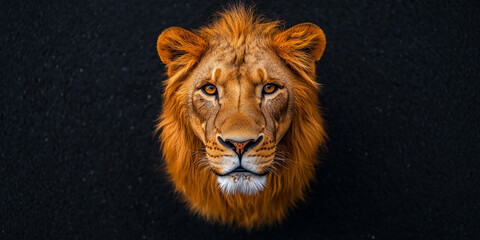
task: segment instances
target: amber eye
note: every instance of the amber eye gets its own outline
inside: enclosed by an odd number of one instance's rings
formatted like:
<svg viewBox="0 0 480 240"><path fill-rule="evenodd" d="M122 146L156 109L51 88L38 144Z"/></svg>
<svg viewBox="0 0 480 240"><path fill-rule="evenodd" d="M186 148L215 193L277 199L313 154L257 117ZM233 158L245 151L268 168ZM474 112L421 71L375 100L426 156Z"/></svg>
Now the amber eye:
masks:
<svg viewBox="0 0 480 240"><path fill-rule="evenodd" d="M207 95L215 95L217 94L217 90L216 86L215 86L212 84L207 84L203 86L202 89Z"/></svg>
<svg viewBox="0 0 480 240"><path fill-rule="evenodd" d="M274 84L266 84L263 88L263 93L266 94L270 94L275 92L278 88L278 86Z"/></svg>

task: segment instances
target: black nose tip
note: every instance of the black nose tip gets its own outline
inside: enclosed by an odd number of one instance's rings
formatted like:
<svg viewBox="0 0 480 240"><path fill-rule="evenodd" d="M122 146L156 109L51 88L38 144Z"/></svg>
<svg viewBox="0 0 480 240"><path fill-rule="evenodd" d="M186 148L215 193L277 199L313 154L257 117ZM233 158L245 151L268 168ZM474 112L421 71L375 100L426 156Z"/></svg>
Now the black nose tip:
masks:
<svg viewBox="0 0 480 240"><path fill-rule="evenodd" d="M259 144L263 138L263 136L261 136L256 140L250 139L242 141L240 141L229 139L224 140L219 136L217 137L218 141L223 145L231 149L240 157L244 154L243 153Z"/></svg>

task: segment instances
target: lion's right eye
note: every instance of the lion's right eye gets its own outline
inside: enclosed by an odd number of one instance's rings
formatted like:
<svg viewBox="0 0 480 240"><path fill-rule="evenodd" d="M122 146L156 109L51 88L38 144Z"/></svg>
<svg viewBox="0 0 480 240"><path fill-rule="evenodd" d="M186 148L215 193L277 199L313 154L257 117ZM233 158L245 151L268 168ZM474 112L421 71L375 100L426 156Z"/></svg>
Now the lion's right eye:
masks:
<svg viewBox="0 0 480 240"><path fill-rule="evenodd" d="M203 86L202 89L207 95L216 95L217 93L217 89L215 85L211 84L207 84Z"/></svg>
<svg viewBox="0 0 480 240"><path fill-rule="evenodd" d="M275 92L278 88L279 87L275 84L266 84L263 88L263 93L266 94L271 94Z"/></svg>

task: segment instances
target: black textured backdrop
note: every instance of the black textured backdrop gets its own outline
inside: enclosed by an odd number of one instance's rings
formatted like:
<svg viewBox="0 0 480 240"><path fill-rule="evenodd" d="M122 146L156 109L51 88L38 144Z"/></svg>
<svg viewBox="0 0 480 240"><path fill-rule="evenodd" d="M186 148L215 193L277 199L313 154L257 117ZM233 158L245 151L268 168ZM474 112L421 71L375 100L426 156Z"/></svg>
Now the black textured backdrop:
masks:
<svg viewBox="0 0 480 240"><path fill-rule="evenodd" d="M328 42L325 54L318 64L318 78L325 88L321 98L330 138L324 162L318 169L317 180L304 203L299 204L282 225L251 233L209 224L187 212L162 173L155 170L161 160L158 143L152 134L154 121L161 108L161 81L165 79L163 66L156 53L155 42L161 31L170 26L193 28L203 25L223 3L216 1L85 1L48 3L37 1L3 1L0 5L1 85L0 239L168 239L217 238L244 239L255 237L284 239L474 239L479 236L480 218L479 200L480 195L479 58L480 7L478 1L387 1L382 4L375 1L259 1L256 8L271 18L284 20L288 26L308 21L323 28Z"/></svg>

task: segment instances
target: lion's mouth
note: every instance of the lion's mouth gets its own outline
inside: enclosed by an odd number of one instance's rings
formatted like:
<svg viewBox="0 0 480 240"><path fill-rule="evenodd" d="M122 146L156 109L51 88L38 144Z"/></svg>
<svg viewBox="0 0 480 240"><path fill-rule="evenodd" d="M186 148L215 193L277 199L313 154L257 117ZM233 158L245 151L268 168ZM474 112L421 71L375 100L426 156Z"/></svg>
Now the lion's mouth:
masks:
<svg viewBox="0 0 480 240"><path fill-rule="evenodd" d="M231 172L251 172L247 170L240 166L238 167Z"/></svg>
<svg viewBox="0 0 480 240"><path fill-rule="evenodd" d="M269 170L268 169L262 173L257 173L250 171L246 169L241 166L239 166L233 170L224 174L220 174L214 170L212 168L211 170L214 174L218 176L222 176L235 175L239 173L250 174L258 176L264 176L268 174L269 172Z"/></svg>

